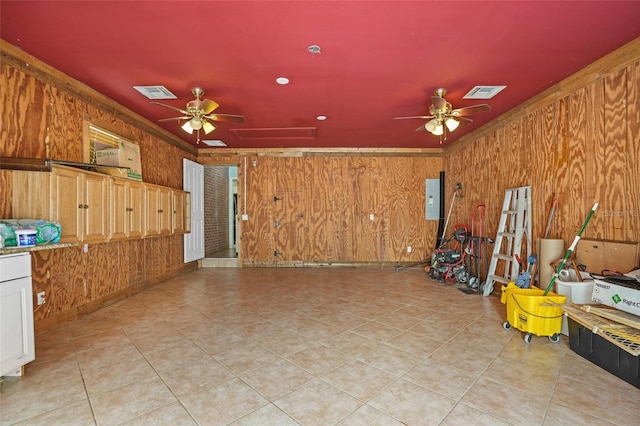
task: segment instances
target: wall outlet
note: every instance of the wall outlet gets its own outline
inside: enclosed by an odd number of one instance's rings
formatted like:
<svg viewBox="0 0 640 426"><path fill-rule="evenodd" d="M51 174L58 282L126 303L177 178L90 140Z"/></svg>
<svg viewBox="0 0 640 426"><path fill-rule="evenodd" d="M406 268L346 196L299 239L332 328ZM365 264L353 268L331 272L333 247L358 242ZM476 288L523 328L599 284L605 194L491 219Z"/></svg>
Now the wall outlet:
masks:
<svg viewBox="0 0 640 426"><path fill-rule="evenodd" d="M370 221L373 221L374 219L374 214L370 214L369 217Z"/></svg>
<svg viewBox="0 0 640 426"><path fill-rule="evenodd" d="M411 246L407 246L407 253L411 253L412 252L412 248Z"/></svg>
<svg viewBox="0 0 640 426"><path fill-rule="evenodd" d="M45 303L46 299L46 296L44 291L37 293L37 305L39 306Z"/></svg>
<svg viewBox="0 0 640 426"><path fill-rule="evenodd" d="M242 214L242 219L243 221L247 221L249 218L248 214Z"/></svg>

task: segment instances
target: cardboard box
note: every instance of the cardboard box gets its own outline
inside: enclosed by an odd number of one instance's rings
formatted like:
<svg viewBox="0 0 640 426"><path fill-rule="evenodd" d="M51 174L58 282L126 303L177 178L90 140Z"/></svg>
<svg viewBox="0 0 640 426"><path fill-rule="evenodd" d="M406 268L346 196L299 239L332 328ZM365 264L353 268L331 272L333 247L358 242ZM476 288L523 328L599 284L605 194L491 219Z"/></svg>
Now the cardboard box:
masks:
<svg viewBox="0 0 640 426"><path fill-rule="evenodd" d="M93 171L117 177L128 178L130 169L129 168L112 166L97 166L90 169Z"/></svg>
<svg viewBox="0 0 640 426"><path fill-rule="evenodd" d="M107 165L111 166L124 167L128 168L127 177L135 180L142 181L142 171L140 153L138 145L120 139L118 148L112 148L96 150L96 163L99 165Z"/></svg>
<svg viewBox="0 0 640 426"><path fill-rule="evenodd" d="M576 258L578 263L585 265L588 272L599 274L604 270L616 271L624 274L639 265L640 249L638 243L633 243L609 241L584 239L581 239L576 248Z"/></svg>
<svg viewBox="0 0 640 426"><path fill-rule="evenodd" d="M592 296L593 301L604 305L614 307L620 310L636 315L640 315L640 282L638 285L630 284L626 285L610 283L602 280L596 279L594 285Z"/></svg>

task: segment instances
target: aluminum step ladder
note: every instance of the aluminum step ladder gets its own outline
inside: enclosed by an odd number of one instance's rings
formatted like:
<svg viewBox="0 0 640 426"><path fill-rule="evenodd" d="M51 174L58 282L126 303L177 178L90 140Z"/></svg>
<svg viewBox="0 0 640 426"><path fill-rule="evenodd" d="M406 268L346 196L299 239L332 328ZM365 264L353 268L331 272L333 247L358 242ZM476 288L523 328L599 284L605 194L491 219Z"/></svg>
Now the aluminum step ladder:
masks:
<svg viewBox="0 0 640 426"><path fill-rule="evenodd" d="M517 278L520 272L520 261L527 261L532 250L531 201L531 186L526 186L506 190L501 214L486 281L483 285L482 292L483 296L489 296L494 290L494 286L496 282L506 285ZM522 255L523 241L526 241L526 256ZM503 271L502 275L496 274L497 269Z"/></svg>

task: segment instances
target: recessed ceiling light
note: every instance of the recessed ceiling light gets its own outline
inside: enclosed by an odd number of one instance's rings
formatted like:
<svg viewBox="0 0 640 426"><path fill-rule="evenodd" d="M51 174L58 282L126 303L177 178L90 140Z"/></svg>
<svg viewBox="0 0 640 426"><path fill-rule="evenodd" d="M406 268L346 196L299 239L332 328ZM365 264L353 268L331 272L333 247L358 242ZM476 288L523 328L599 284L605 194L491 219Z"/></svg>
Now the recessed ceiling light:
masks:
<svg viewBox="0 0 640 426"><path fill-rule="evenodd" d="M216 146L218 147L227 146L222 140L202 140L203 143L209 146Z"/></svg>
<svg viewBox="0 0 640 426"><path fill-rule="evenodd" d="M177 99L177 97L166 88L163 86L134 86L134 88L141 93L146 97L150 99Z"/></svg>
<svg viewBox="0 0 640 426"><path fill-rule="evenodd" d="M289 79L285 77L278 77L276 80L277 83L281 85L285 85L289 84Z"/></svg>
<svg viewBox="0 0 640 426"><path fill-rule="evenodd" d="M316 117L318 119L316 120L323 121L327 119L327 117L323 115L320 115Z"/></svg>

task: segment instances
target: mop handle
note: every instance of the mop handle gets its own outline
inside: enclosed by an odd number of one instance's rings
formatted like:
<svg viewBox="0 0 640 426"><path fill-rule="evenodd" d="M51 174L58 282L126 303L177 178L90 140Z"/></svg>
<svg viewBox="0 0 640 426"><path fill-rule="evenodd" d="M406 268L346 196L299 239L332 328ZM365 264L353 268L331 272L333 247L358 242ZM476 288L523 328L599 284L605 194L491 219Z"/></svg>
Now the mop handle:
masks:
<svg viewBox="0 0 640 426"><path fill-rule="evenodd" d="M598 203L595 203L592 208L582 226L561 262L558 267L545 291L543 295L545 296L549 293L559 274L563 269L566 262L573 252L591 218L595 212L598 206ZM580 273L579 270L575 272Z"/></svg>

